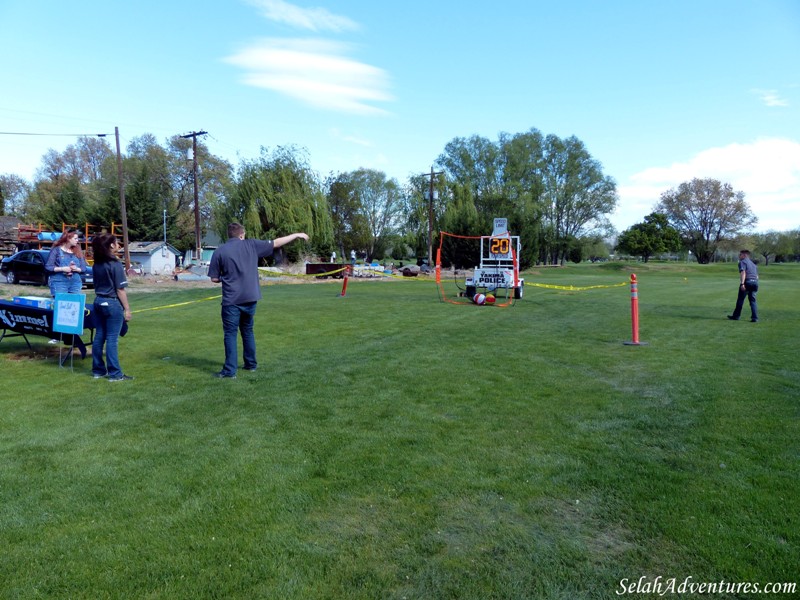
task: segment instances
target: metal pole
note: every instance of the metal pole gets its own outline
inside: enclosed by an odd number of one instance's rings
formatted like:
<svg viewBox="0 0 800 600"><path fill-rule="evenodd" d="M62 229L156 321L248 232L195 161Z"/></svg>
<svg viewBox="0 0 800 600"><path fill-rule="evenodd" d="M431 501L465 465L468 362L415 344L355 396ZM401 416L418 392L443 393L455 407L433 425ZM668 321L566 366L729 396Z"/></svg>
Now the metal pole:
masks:
<svg viewBox="0 0 800 600"><path fill-rule="evenodd" d="M193 154L193 177L194 199L195 225L195 235L196 239L195 256L195 261L199 264L201 257L201 232L199 202L199 192L197 174L197 147L196 140L198 135L206 135L207 131L200 131L181 136L183 138L192 138L193 142L192 150Z"/></svg>
<svg viewBox="0 0 800 600"><path fill-rule="evenodd" d="M116 150L117 158L117 168L120 203L121 217L122 221L123 237L124 267L126 271L131 265L130 259L128 233L126 207L123 179L119 134L118 127L115 127Z"/></svg>
<svg viewBox="0 0 800 600"><path fill-rule="evenodd" d="M197 156L196 135L193 135L193 172L194 194L195 227L196 245L196 250L195 259L198 265L200 262L202 257L201 252L201 232L200 221L199 198L198 182L197 177Z"/></svg>
<svg viewBox="0 0 800 600"><path fill-rule="evenodd" d="M433 217L433 186L434 172L433 167L431 167L429 196L428 227L428 265L429 269L433 265L432 258L432 239Z"/></svg>
<svg viewBox="0 0 800 600"><path fill-rule="evenodd" d="M433 231L433 211L434 189L434 176L443 174L443 172L435 172L431 166L428 200L429 200L428 211L428 265L431 269L433 265L433 256L432 249L433 241L432 237Z"/></svg>

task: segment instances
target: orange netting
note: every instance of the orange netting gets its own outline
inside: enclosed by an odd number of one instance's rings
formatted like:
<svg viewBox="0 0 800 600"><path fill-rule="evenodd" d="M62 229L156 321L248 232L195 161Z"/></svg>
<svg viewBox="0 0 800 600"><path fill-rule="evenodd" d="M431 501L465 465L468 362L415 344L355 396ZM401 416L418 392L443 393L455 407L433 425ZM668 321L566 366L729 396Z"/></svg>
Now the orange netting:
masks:
<svg viewBox="0 0 800 600"><path fill-rule="evenodd" d="M444 289L441 278L441 257L442 247L445 236L462 239L473 239L478 240L493 237L491 236L468 236L448 233L441 230L439 247L437 248L435 270L435 279L439 295L441 301L452 304L463 305L475 305L472 299L464 296L458 296L459 300L455 300L448 297ZM515 288L519 286L519 270L517 257L515 249L512 247L514 286ZM507 294L506 302L490 304L489 305L500 307L514 306L514 295L513 291L509 294Z"/></svg>

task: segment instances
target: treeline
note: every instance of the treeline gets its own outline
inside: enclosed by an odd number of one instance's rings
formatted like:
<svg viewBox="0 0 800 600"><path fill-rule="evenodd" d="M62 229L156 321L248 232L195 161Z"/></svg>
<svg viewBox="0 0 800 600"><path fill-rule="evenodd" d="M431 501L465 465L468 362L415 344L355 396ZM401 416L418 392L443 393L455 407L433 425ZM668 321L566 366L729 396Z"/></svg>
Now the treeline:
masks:
<svg viewBox="0 0 800 600"><path fill-rule="evenodd" d="M311 235L311 248L292 245L290 259L298 260L300 251L327 257L333 251L344 257L354 248L370 259L408 259L428 256L429 216L433 222L434 248L441 230L464 235L485 235L491 231L493 217L507 217L511 231L522 237L522 266L578 260L605 250L602 240L614 232L607 218L617 204L616 185L577 137L562 138L533 130L515 135L502 134L494 141L478 136L452 139L435 162L435 174L421 174L401 183L377 170L363 169L321 177L312 169L306 151L295 147L262 148L259 157L245 160L235 167L210 151L200 138L197 145L199 205L203 234L214 230L223 240L228 221L243 222L251 237L274 237L302 229ZM63 152L47 151L33 183L14 175L0 175L0 214L12 214L24 222L41 223L60 230L61 223L107 224L121 221L116 153L103 138L82 137ZM121 160L130 241L162 240L165 218L168 241L181 251L195 247L194 187L190 140L175 135L162 145L147 133L130 141ZM448 257L453 263L469 259L458 254Z"/></svg>
<svg viewBox="0 0 800 600"><path fill-rule="evenodd" d="M645 217L643 222L636 224L622 232L617 238L616 251L638 257L647 262L650 257L665 253L686 252L703 265L730 255L736 255L740 249L749 249L762 256L767 266L772 259L781 262L800 260L800 230L780 232L753 233L752 228L757 222L757 218L745 200L745 194L741 191L734 191L731 185L714 179L701 179L695 178L661 194L660 202L655 206L655 211Z"/></svg>

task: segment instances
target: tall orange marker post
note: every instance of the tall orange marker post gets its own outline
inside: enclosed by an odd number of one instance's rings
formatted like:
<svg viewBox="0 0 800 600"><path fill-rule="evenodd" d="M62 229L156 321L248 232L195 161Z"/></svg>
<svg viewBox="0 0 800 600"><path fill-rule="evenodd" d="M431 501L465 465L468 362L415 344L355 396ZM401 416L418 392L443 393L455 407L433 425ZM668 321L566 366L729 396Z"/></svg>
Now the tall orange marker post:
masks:
<svg viewBox="0 0 800 600"><path fill-rule="evenodd" d="M632 330L632 341L623 343L626 345L646 345L646 342L641 342L639 339L639 325L638 302L638 288L636 274L631 274L630 280L631 290L631 308Z"/></svg>
<svg viewBox="0 0 800 600"><path fill-rule="evenodd" d="M345 298L348 281L348 273L349 272L345 271L342 290L340 296Z"/></svg>

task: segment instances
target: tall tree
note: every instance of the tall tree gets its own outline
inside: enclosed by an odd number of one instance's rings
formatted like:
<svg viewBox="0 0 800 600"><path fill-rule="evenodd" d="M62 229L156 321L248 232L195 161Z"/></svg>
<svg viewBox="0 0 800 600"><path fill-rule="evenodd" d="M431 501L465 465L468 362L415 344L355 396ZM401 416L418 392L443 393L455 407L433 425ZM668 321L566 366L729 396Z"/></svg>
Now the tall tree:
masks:
<svg viewBox="0 0 800 600"><path fill-rule="evenodd" d="M496 144L480 137L457 138L448 144L436 163L445 168L450 184L469 187L481 224L481 231L471 233L478 236L488 230L494 217L503 216L508 218L510 228L520 234L523 250L521 261L523 267L533 261L558 263L566 260L571 249L576 248L580 238L606 231L611 227L605 215L612 212L617 203L616 184L610 177L604 175L600 163L592 158L581 141L574 137L563 140L552 134L544 138L538 130L532 129L528 132L511 136L503 133Z"/></svg>
<svg viewBox="0 0 800 600"><path fill-rule="evenodd" d="M30 186L27 181L17 175L10 174L0 175L0 215L13 215L21 218L23 216L22 211L24 204L25 197L30 193Z"/></svg>
<svg viewBox="0 0 800 600"><path fill-rule="evenodd" d="M195 241L194 177L193 169L192 140L176 135L168 140L165 149L169 184L172 194L167 210L168 229L174 233L179 250L194 247ZM218 213L225 213L225 208L235 193L234 169L229 162L212 154L202 139L198 137L196 146L198 201L201 225L201 235L205 236L207 232L212 231L225 233L227 220L218 221Z"/></svg>
<svg viewBox="0 0 800 600"><path fill-rule="evenodd" d="M335 176L331 176L326 182L327 194L327 200L331 215L333 230L333 247L325 248L326 254L333 250L337 250L341 256L346 256L347 249L361 251L366 249L369 242L369 231L368 224L361 211L361 207L354 189L351 173L340 173Z"/></svg>
<svg viewBox="0 0 800 600"><path fill-rule="evenodd" d="M646 216L644 222L636 224L621 233L617 241L617 249L627 254L642 257L644 262L648 262L649 258L658 253L677 251L681 246L680 233L669 224L666 215L654 212Z"/></svg>
<svg viewBox="0 0 800 600"><path fill-rule="evenodd" d="M752 235L755 246L754 250L764 258L765 262L765 266L769 266L770 257L776 258L782 255L787 255L791 253L791 239L788 234L774 231L763 232Z"/></svg>
<svg viewBox="0 0 800 600"><path fill-rule="evenodd" d="M244 162L240 165L235 195L221 212L220 216L241 222L253 237L276 237L296 231L304 231L310 234L314 248L330 247L333 242L333 228L326 200L316 176L308 165L305 154L293 147L279 147L270 153L265 147L259 159ZM291 260L298 259L302 246L292 244L287 253ZM217 229L224 238L225 221L217 218Z"/></svg>
<svg viewBox="0 0 800 600"><path fill-rule="evenodd" d="M386 254L387 250L399 232L400 212L404 204L402 190L395 179L387 179L383 172L369 169L356 170L356 179L361 199L362 211L367 222L370 233L370 246L368 250L368 258L383 258Z"/></svg>
<svg viewBox="0 0 800 600"><path fill-rule="evenodd" d="M349 212L348 216L356 228L352 231L360 236L353 239L353 244L361 242L369 260L384 257L387 250L398 234L402 211L405 203L401 188L394 179L387 179L385 173L370 169L359 169L350 173L342 174L337 178L335 191L340 205L347 205Z"/></svg>
<svg viewBox="0 0 800 600"><path fill-rule="evenodd" d="M192 160L186 156L192 142L174 135L162 147L153 134L146 134L131 139L122 158L123 182L126 198L128 231L130 241L145 241L160 240L163 236L165 210L168 241L181 251L196 247ZM233 190L232 165L210 153L205 145L197 141L199 202L201 221L201 235L207 232L211 226L214 208L219 203L224 203ZM100 166L100 175L98 181L82 186L87 191L96 190L97 202L87 202L87 220L96 226L109 227L112 223L120 225L121 219L116 157L110 156Z"/></svg>
<svg viewBox="0 0 800 600"><path fill-rule="evenodd" d="M108 142L104 138L92 137L80 137L74 146L70 146L65 150L64 155L72 166L72 171L82 184L87 184L98 181L102 175L101 167L108 159L113 159L115 155Z"/></svg>
<svg viewBox="0 0 800 600"><path fill-rule="evenodd" d="M412 256L421 258L428 256L429 228L432 238L431 243L436 247L439 228L446 209L449 204L450 194L446 179L440 174L434 173L432 187L430 173L410 176L404 191L403 197L404 206L401 210L400 223L400 230L403 234L392 254L393 258L400 259L407 259L409 248ZM433 186L433 198L429 197Z"/></svg>
<svg viewBox="0 0 800 600"><path fill-rule="evenodd" d="M491 200L501 195L502 191L502 171L501 158L498 146L487 138L475 135L468 138L456 138L447 144L443 153L437 160L437 164L446 170L449 181L457 181L464 185L469 186L479 212L484 212L482 208L490 208Z"/></svg>
<svg viewBox="0 0 800 600"><path fill-rule="evenodd" d="M85 222L85 196L79 181L76 177L70 177L58 182L40 181L35 186L29 200L32 200L33 212L34 219L49 227L54 231L61 231L63 225L79 226Z"/></svg>
<svg viewBox="0 0 800 600"><path fill-rule="evenodd" d="M680 232L685 245L694 253L699 263L706 264L712 260L720 240L731 238L757 224L757 219L746 202L744 192L734 191L731 185L714 179L699 179L695 178L663 193L660 201L654 209L666 215L671 225Z"/></svg>
<svg viewBox="0 0 800 600"><path fill-rule="evenodd" d="M442 220L442 230L457 236L473 237L484 233L478 233L482 227L482 220L475 205L472 186L457 183L452 186L453 200L448 205ZM443 244L441 260L444 267L453 267L457 269L472 268L480 264L480 246L476 240L465 239L461 237L446 237Z"/></svg>
<svg viewBox="0 0 800 600"><path fill-rule="evenodd" d="M550 134L545 140L544 172L545 224L543 231L549 234L543 245L548 249L549 261L553 264L566 261L572 240L587 234L607 227L606 215L613 211L617 203L616 184L612 178L603 174L601 164L592 158L582 142L573 136L564 140Z"/></svg>
<svg viewBox="0 0 800 600"><path fill-rule="evenodd" d="M790 254L795 261L800 261L800 229L796 229L787 233L789 240L789 244L791 249Z"/></svg>
<svg viewBox="0 0 800 600"><path fill-rule="evenodd" d="M543 228L547 205L544 201L544 181L545 157L544 138L540 131L534 128L526 132L513 135L501 134L500 139L501 159L503 166L503 196L508 204L508 209L501 209L509 220L509 229L518 233L522 245L521 266L525 268L540 259L540 243L544 239Z"/></svg>
<svg viewBox="0 0 800 600"><path fill-rule="evenodd" d="M131 140L127 148L127 156L124 161L126 207L129 239L137 241L150 241L162 239L163 235L164 211L173 205L173 191L170 178L168 154L157 142L154 136L146 134Z"/></svg>

